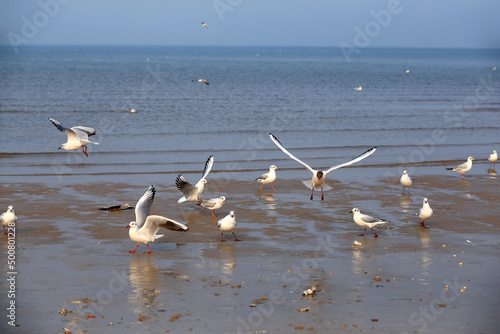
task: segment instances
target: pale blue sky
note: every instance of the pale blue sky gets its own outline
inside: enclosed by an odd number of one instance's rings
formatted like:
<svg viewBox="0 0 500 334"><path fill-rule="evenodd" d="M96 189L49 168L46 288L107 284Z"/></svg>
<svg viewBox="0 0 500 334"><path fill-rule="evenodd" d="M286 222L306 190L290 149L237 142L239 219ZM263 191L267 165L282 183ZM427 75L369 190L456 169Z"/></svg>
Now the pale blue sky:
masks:
<svg viewBox="0 0 500 334"><path fill-rule="evenodd" d="M32 45L47 44L136 45L235 45L282 46L328 46L355 45L365 47L477 47L500 48L500 0L494 0L336 0L176 0L133 0L0 0L0 44L14 43ZM373 13L386 13L377 21ZM201 21L207 22L209 29L202 27Z"/></svg>

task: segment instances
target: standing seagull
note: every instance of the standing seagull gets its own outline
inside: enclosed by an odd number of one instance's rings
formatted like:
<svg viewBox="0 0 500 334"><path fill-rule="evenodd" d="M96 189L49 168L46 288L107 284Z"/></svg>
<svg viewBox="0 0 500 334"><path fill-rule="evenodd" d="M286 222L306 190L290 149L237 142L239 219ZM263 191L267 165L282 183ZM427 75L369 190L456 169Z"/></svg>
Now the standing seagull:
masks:
<svg viewBox="0 0 500 334"><path fill-rule="evenodd" d="M234 227L236 226L235 213L234 211L230 211L230 212L227 216L222 219L218 220L217 226L221 231L222 241L223 239L223 233L226 232L232 232L233 236L235 237L235 241L242 241L236 237L233 231Z"/></svg>
<svg viewBox="0 0 500 334"><path fill-rule="evenodd" d="M297 158L285 149L275 136L270 132L270 137L273 142L286 154L291 158L306 167L310 171L312 172L313 176L311 180L307 180L301 181L304 185L312 190L310 199L313 200L313 194L314 190L322 190L322 195L321 199L324 200L323 191L328 191L332 189L329 185L325 183L325 179L327 174L339 168L350 165L354 163L362 160L366 158L375 152L376 147L371 148L359 156L347 162L334 166L329 169L325 171L321 171L315 170L308 165Z"/></svg>
<svg viewBox="0 0 500 334"><path fill-rule="evenodd" d="M208 30L209 28L209 27L205 22L201 22L202 26L207 28Z"/></svg>
<svg viewBox="0 0 500 334"><path fill-rule="evenodd" d="M425 228L427 228L425 225L425 220L431 217L433 213L433 211L430 206L427 198L423 198L423 205L419 212L415 213L417 215L422 219L421 225Z"/></svg>
<svg viewBox="0 0 500 334"><path fill-rule="evenodd" d="M275 170L280 170L275 165L271 165L268 173L265 173L256 179L254 180L261 183L263 183L262 184L259 190L262 190L263 185L266 184L270 184L274 191L276 191L272 184L276 179L276 174Z"/></svg>
<svg viewBox="0 0 500 334"><path fill-rule="evenodd" d="M453 168L447 168L445 169L450 170L456 172L461 173L463 177L463 179L465 179L464 174L470 170L472 166L472 161L473 161L477 160L475 159L471 156L469 156L466 162L460 165Z"/></svg>
<svg viewBox="0 0 500 334"><path fill-rule="evenodd" d="M154 200L155 188L152 184L137 203L135 209L136 221L132 221L126 228L130 228L129 233L130 239L136 242L138 246L132 251L128 252L134 254L140 243L145 243L149 250L148 254L151 254L151 250L148 243L160 238L165 235L155 235L161 227L170 230L185 232L189 229L187 226L171 219L155 215L150 215L150 209Z"/></svg>
<svg viewBox="0 0 500 334"><path fill-rule="evenodd" d="M215 210L221 208L226 200L227 199L223 196L222 196L218 198L214 198L207 200L206 201L197 203L199 205L204 208L208 209L212 211L212 216L215 217L216 217L214 213Z"/></svg>
<svg viewBox="0 0 500 334"><path fill-rule="evenodd" d="M8 234L5 229L5 227L9 225L11 223L15 223L17 220L17 218L14 211L13 206L8 206L7 211L1 214L0 216L0 220L3 227L4 233L6 235Z"/></svg>
<svg viewBox="0 0 500 334"><path fill-rule="evenodd" d="M495 150L494 149L492 155L491 153L488 159L490 162L490 167L491 169L491 164L493 164L493 168L495 168L496 160L497 162L498 158L497 151Z"/></svg>
<svg viewBox="0 0 500 334"><path fill-rule="evenodd" d="M202 177L194 186L186 180L182 174L179 174L176 179L176 185L178 189L184 196L178 200L178 203L182 203L186 201L194 201L203 202L199 197L204 189L204 185L209 184L205 179L213 167L214 159L213 155L212 155L207 159Z"/></svg>
<svg viewBox="0 0 500 334"><path fill-rule="evenodd" d="M364 214L362 214L358 208L354 208L349 212L353 214L353 218L355 223L360 226L365 228L364 233L358 236L364 236L367 227L371 228L374 233L374 237L379 237L373 229L373 227L379 225L384 224L389 222L381 219L380 219Z"/></svg>
<svg viewBox="0 0 500 334"><path fill-rule="evenodd" d="M63 126L56 120L52 118L48 118L61 132L65 132L68 137L67 142L62 144L59 148L60 149L62 148L68 151L76 150L77 149L82 148L82 152L88 157L86 145L91 144L89 143L99 145L99 143L89 141L88 137L96 134L96 130L92 128L88 127L81 126L77 126L70 128L66 128Z"/></svg>
<svg viewBox="0 0 500 334"><path fill-rule="evenodd" d="M403 193L404 195L404 191L405 187L408 187L409 191L408 194L410 194L410 188L412 184L412 181L406 170L405 171L404 169L403 174L400 179L400 183L402 184L403 188Z"/></svg>

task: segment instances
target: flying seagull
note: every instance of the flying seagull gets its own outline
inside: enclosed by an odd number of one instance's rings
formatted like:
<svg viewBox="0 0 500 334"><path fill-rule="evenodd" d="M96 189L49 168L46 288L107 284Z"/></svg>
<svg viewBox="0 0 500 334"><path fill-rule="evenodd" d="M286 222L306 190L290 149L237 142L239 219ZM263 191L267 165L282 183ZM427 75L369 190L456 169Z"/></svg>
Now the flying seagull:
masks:
<svg viewBox="0 0 500 334"><path fill-rule="evenodd" d="M201 22L202 26L207 28L208 30L209 28L209 27L205 22Z"/></svg>
<svg viewBox="0 0 500 334"><path fill-rule="evenodd" d="M211 84L205 79L203 79L199 78L201 79L192 80L192 82L196 82L205 83L207 85Z"/></svg>
<svg viewBox="0 0 500 334"><path fill-rule="evenodd" d="M310 199L313 200L313 196L314 190L322 190L322 195L321 199L324 200L323 191L328 191L332 189L329 185L325 183L326 175L336 169L353 164L366 158L375 152L376 148L377 147L373 147L357 157L349 161L332 167L325 171L316 170L312 168L307 164L303 162L297 158L284 148L277 138L270 132L270 137L273 142L286 154L291 158L301 164L305 167L312 172L313 176L311 180L307 180L301 181L304 185L312 190Z"/></svg>
<svg viewBox="0 0 500 334"><path fill-rule="evenodd" d="M62 148L68 151L76 150L77 149L82 148L82 152L88 157L86 145L91 144L89 143L99 145L99 143L89 141L88 138L89 137L96 134L96 130L92 128L88 127L81 126L77 126L70 128L66 128L63 126L56 120L52 118L48 118L57 128L60 131L66 133L68 137L67 142L62 144L59 148L60 149Z"/></svg>
<svg viewBox="0 0 500 334"><path fill-rule="evenodd" d="M188 230L188 227L183 224L171 219L156 215L150 215L150 211L154 198L156 192L155 188L152 184L146 191L136 204L135 209L136 220L131 222L125 227L130 228L129 233L130 239L136 242L137 246L133 251L129 251L129 253L135 253L140 244L141 243L145 243L149 250L148 254L152 253L148 243L160 238L165 235L156 235L160 228L177 231L184 232Z"/></svg>
<svg viewBox="0 0 500 334"><path fill-rule="evenodd" d="M204 170L201 178L194 186L189 182L185 178L182 174L179 174L176 179L176 185L178 189L183 195L178 201L178 203L182 203L186 201L195 201L202 202L199 196L200 196L204 189L204 184L209 184L206 180L207 176L213 167L214 158L212 154L206 161Z"/></svg>

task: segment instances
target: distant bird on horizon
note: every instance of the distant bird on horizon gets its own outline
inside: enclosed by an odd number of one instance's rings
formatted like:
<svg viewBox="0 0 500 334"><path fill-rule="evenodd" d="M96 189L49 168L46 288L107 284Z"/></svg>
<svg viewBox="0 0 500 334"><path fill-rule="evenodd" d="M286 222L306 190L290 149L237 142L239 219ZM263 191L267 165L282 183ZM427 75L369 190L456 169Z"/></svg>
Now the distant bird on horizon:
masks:
<svg viewBox="0 0 500 334"><path fill-rule="evenodd" d="M332 187L325 183L325 181L327 174L339 168L350 165L354 163L362 160L366 158L375 152L377 148L373 147L355 158L349 161L332 167L325 171L316 170L312 168L307 164L303 162L297 158L284 148L277 138L270 132L270 137L274 144L279 148L292 159L298 162L308 169L313 175L312 180L303 180L302 182L304 185L312 190L310 200L313 200L313 196L314 190L321 190L322 194L321 199L324 200L323 191L328 191L332 189Z"/></svg>
<svg viewBox="0 0 500 334"><path fill-rule="evenodd" d="M359 87L354 87L354 90L358 91L362 91L362 86L357 86Z"/></svg>
<svg viewBox="0 0 500 334"><path fill-rule="evenodd" d="M491 70L495 71L496 69L496 67L491 67Z"/></svg>
<svg viewBox="0 0 500 334"><path fill-rule="evenodd" d="M410 71L411 70L407 69L406 68L405 73L410 73Z"/></svg>
<svg viewBox="0 0 500 334"><path fill-rule="evenodd" d="M151 254L151 250L148 243L157 240L165 235L156 235L160 228L177 231L184 232L188 230L188 227L183 224L171 219L165 217L154 215L150 215L150 211L154 198L156 192L155 188L152 184L139 200L135 207L135 212L136 220L129 223L126 227L130 229L129 234L130 239L136 242L137 246L133 251L129 251L129 253L135 253L140 244L141 243L145 243L149 249L148 254Z"/></svg>
<svg viewBox="0 0 500 334"><path fill-rule="evenodd" d="M197 80L192 80L192 82L196 82L205 83L206 85L210 85L210 83L205 79L195 79Z"/></svg>
<svg viewBox="0 0 500 334"><path fill-rule="evenodd" d="M10 223L15 223L17 220L17 218L14 211L13 206L8 206L7 211L1 214L0 217L0 221L2 225L4 231L4 235L8 235L8 234L5 229L6 225L8 227Z"/></svg>
<svg viewBox="0 0 500 334"><path fill-rule="evenodd" d="M227 203L225 196L222 196L218 198L213 198L202 202L198 202L197 204L204 208L208 209L212 211L212 217L216 217L214 213L216 211L215 210L219 209L223 206L226 201Z"/></svg>
<svg viewBox="0 0 500 334"><path fill-rule="evenodd" d="M273 190L276 191L276 189L274 188L272 183L276 180L276 174L275 170L279 170L279 168L274 165L271 165L268 173L265 173L260 176L256 179L254 180L257 182L262 183L262 184L259 190L262 190L263 185L266 184L270 184Z"/></svg>
<svg viewBox="0 0 500 334"><path fill-rule="evenodd" d="M48 118L54 125L60 131L66 133L68 137L67 142L62 144L58 149L62 148L68 151L76 150L77 149L82 148L82 152L88 157L86 145L90 144L94 144L99 145L99 143L89 141L88 138L89 137L96 134L96 130L92 128L88 127L81 126L77 126L70 128L66 128L63 126L56 120L52 118Z"/></svg>
<svg viewBox="0 0 500 334"><path fill-rule="evenodd" d="M203 202L200 197L200 196L204 189L204 184L209 184L206 179L212 168L214 163L214 158L212 154L206 161L202 177L194 186L184 178L183 174L179 174L176 179L176 186L183 195L178 201L178 203L182 203L186 201L194 201Z"/></svg>
<svg viewBox="0 0 500 334"><path fill-rule="evenodd" d="M425 225L425 220L431 217L433 213L433 211L430 206L427 198L423 198L423 205L419 212L415 213L417 215L422 219L421 225L425 228L427 228Z"/></svg>
<svg viewBox="0 0 500 334"><path fill-rule="evenodd" d="M491 164L493 164L493 168L495 168L496 160L497 162L498 158L497 151L495 150L494 149L492 155L491 153L488 159L490 162L490 167L491 169Z"/></svg>
<svg viewBox="0 0 500 334"><path fill-rule="evenodd" d="M402 184L403 188L403 193L404 195L404 191L405 187L408 187L409 191L408 192L409 195L411 191L410 188L412 184L412 182L411 178L408 174L406 170L405 171L404 169L403 174L400 179L400 183Z"/></svg>
<svg viewBox="0 0 500 334"><path fill-rule="evenodd" d="M205 22L201 22L202 26L207 28L208 30L209 28L209 27Z"/></svg>
<svg viewBox="0 0 500 334"><path fill-rule="evenodd" d="M232 232L233 235L235 239L235 241L242 241L236 237L233 230L236 225L237 225L235 217L235 213L234 211L230 211L230 212L227 216L222 219L218 220L217 226L221 232L222 239L221 239L223 242L224 238L223 233L226 232Z"/></svg>
<svg viewBox="0 0 500 334"><path fill-rule="evenodd" d="M362 214L358 208L354 208L349 212L354 214L353 215L353 219L355 223L359 226L364 227L364 232L360 235L358 236L364 236L367 227L371 228L374 233L374 237L378 237L377 233L372 228L378 225L389 223L388 222L388 221L370 216L365 214Z"/></svg>
<svg viewBox="0 0 500 334"><path fill-rule="evenodd" d="M446 168L446 170L449 170L462 174L463 179L465 179L465 178L464 174L469 171L472 167L472 161L473 161L477 160L475 159L471 156L469 156L466 162L462 164L452 168Z"/></svg>

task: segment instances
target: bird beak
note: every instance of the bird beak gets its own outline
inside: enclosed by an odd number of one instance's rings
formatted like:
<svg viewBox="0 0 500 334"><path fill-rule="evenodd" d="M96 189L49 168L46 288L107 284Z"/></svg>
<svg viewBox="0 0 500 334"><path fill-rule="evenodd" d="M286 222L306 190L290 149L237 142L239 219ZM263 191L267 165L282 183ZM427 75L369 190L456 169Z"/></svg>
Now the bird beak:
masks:
<svg viewBox="0 0 500 334"><path fill-rule="evenodd" d="M207 180L206 184L210 184Z"/></svg>
<svg viewBox="0 0 500 334"><path fill-rule="evenodd" d="M126 227L126 228L130 228L130 225L129 225L127 226Z"/></svg>
<svg viewBox="0 0 500 334"><path fill-rule="evenodd" d="M473 158L472 160L475 161L477 160Z"/></svg>
<svg viewBox="0 0 500 334"><path fill-rule="evenodd" d="M59 147L57 148L60 149L63 147L61 146Z"/></svg>
<svg viewBox="0 0 500 334"><path fill-rule="evenodd" d="M353 213L352 209L349 213Z"/></svg>

